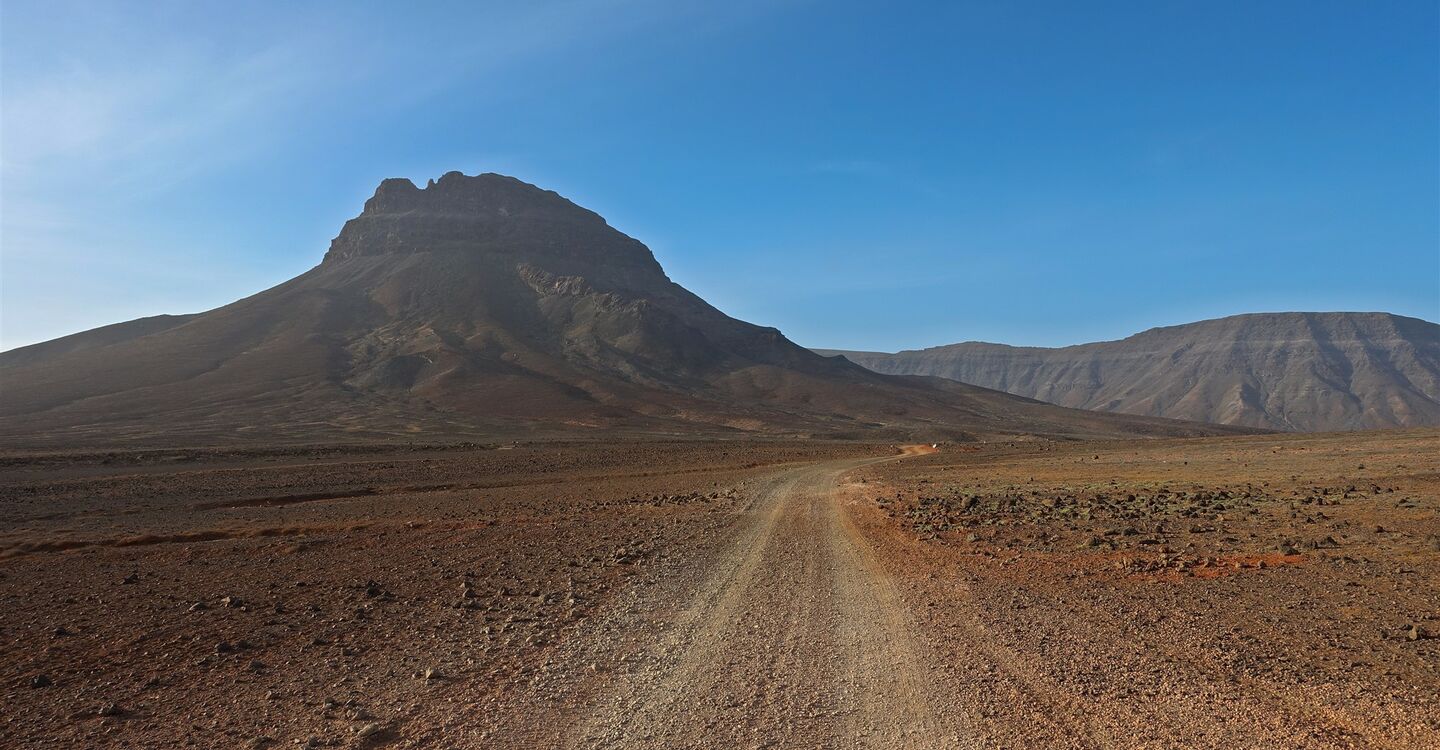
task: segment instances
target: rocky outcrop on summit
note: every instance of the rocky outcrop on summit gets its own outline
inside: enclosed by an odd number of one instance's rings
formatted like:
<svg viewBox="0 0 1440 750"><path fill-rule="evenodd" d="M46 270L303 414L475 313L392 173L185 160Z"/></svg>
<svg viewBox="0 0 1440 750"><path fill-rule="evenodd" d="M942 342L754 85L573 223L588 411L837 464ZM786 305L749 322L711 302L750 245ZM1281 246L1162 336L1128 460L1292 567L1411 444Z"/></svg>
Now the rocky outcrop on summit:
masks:
<svg viewBox="0 0 1440 750"><path fill-rule="evenodd" d="M971 342L891 354L825 350L882 373L939 376L1072 407L1284 430L1323 431L1440 425L1440 324L1383 313L1276 313L1242 315L1150 330L1122 340L1051 349Z"/></svg>
<svg viewBox="0 0 1440 750"><path fill-rule="evenodd" d="M642 267L646 272L659 273L661 269L645 245L610 228L600 215L572 203L558 194L506 176L486 173L472 178L452 171L421 189L406 179L385 179L359 216L346 222L324 259L330 262L361 256L397 253L491 252L515 256L537 254L593 262L600 257L611 267Z"/></svg>
<svg viewBox="0 0 1440 750"><path fill-rule="evenodd" d="M216 310L155 325L126 324L118 335L74 337L94 344L74 347L45 344L0 354L0 439L10 443L275 439L516 436L614 431L962 437L978 434L1114 435L1209 433L1209 427L1073 411L938 379L890 377L800 348L775 330L733 319L668 279L646 246L557 194L502 175L451 173L420 188L406 180L385 180L357 217L346 223L319 265L294 279Z"/></svg>

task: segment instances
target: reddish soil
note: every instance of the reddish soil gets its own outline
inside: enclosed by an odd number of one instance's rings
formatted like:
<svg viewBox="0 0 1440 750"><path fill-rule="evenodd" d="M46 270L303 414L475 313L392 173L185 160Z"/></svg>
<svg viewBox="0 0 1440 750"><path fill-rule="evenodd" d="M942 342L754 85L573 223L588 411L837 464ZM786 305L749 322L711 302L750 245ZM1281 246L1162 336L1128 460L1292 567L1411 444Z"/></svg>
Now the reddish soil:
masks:
<svg viewBox="0 0 1440 750"><path fill-rule="evenodd" d="M82 452L0 456L0 747L1433 747L1440 743L1440 540L1440 432L1409 432L1151 441L942 445L938 453L889 445L773 443L553 443L497 447L425 446Z"/></svg>
<svg viewBox="0 0 1440 750"><path fill-rule="evenodd" d="M0 684L8 710L0 713L0 747L135 745L204 747L383 744L464 746L496 733L531 732L537 696L571 640L594 637L588 622L633 588L677 564L699 560L724 537L768 475L828 458L891 452L885 446L681 443L520 445L511 449L298 449L268 453L202 450L10 457L0 485ZM569 673L564 688L579 690L591 677Z"/></svg>
<svg viewBox="0 0 1440 750"><path fill-rule="evenodd" d="M1431 430L1095 444L990 444L885 465L859 472L849 490L854 508L914 612L924 613L916 631L955 685L980 672L984 688L966 690L955 708L978 728L979 745L1111 747L1440 747L1440 511L1440 433Z"/></svg>

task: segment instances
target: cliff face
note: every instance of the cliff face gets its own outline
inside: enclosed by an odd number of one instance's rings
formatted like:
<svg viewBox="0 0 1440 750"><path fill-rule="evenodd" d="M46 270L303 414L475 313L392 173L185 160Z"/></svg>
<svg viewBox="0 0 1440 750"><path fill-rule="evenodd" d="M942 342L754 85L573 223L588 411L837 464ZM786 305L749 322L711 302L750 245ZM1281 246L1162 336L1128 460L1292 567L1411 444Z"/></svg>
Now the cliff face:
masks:
<svg viewBox="0 0 1440 750"><path fill-rule="evenodd" d="M1122 340L1051 349L972 342L899 353L840 352L853 361L878 372L940 376L1070 407L1287 430L1320 431L1440 425L1440 324L1382 313L1281 313L1243 315L1149 330Z"/></svg>
<svg viewBox="0 0 1440 750"><path fill-rule="evenodd" d="M732 319L669 279L644 245L609 226L603 218L555 194L507 176L448 174L421 189L406 180L383 181L360 215L346 223L318 267L259 294L198 315L113 326L0 355L0 438L8 442L212 439L546 434L605 430L859 434L875 437L1037 433L1058 435L1189 434L1210 428L1073 412L992 391L943 381L890 377L798 347L775 330Z"/></svg>

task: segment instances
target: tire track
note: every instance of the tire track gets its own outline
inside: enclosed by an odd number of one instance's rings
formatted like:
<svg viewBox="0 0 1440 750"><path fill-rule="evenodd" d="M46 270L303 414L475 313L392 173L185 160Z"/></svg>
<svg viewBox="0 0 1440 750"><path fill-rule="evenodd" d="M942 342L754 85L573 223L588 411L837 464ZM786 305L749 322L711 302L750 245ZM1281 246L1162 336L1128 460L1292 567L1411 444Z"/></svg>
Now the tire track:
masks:
<svg viewBox="0 0 1440 750"><path fill-rule="evenodd" d="M662 637L645 652L644 668L619 676L589 714L581 719L569 741L571 747L816 747L937 748L962 746L954 727L945 729L924 688L931 675L913 642L897 596L882 572L868 561L863 542L847 527L834 494L836 479L842 472L888 458L830 462L791 470L777 478L758 498L751 517Z"/></svg>

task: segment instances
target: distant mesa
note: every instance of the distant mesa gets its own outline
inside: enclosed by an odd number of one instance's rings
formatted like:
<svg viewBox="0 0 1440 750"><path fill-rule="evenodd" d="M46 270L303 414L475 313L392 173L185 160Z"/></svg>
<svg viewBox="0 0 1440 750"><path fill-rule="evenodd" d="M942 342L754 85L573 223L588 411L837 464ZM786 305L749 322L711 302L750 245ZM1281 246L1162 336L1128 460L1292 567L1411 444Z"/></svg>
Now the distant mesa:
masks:
<svg viewBox="0 0 1440 750"><path fill-rule="evenodd" d="M644 244L610 227L602 217L552 192L504 175L449 173L421 188L405 179L384 180L359 215L346 223L317 267L270 289L206 313L131 321L0 354L0 441L10 445L408 439L616 434L951 438L1041 435L1061 437L1212 434L1225 428L1158 419L1077 411L938 378L891 377L801 348L775 330L732 319L669 279Z"/></svg>
<svg viewBox="0 0 1440 750"><path fill-rule="evenodd" d="M881 373L943 377L1071 407L1282 430L1328 431L1440 425L1440 324L1384 313L1337 313L1250 314L1153 329L1121 340L1051 349L973 342L895 353L817 350L828 355L842 354L849 360Z"/></svg>

